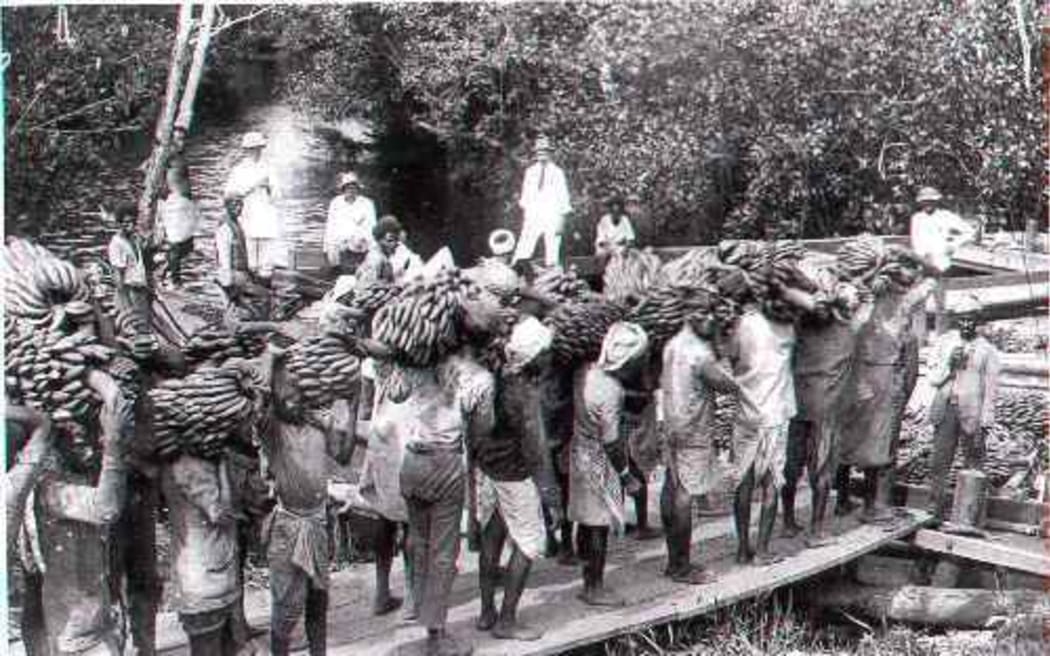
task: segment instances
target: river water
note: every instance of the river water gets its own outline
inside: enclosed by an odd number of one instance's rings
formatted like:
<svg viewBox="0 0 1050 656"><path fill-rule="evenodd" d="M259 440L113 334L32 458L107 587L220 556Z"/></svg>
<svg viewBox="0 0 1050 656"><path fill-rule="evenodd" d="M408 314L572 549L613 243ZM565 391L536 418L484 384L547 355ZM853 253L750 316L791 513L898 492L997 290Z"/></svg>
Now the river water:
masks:
<svg viewBox="0 0 1050 656"><path fill-rule="evenodd" d="M242 155L239 145L243 133L252 130L263 132L270 141L263 155L272 170L271 183L292 265L305 259L316 261L320 248L328 204L334 195L341 147L288 108L278 105L270 105L251 110L230 125L209 125L187 141L187 157L193 194L203 217L196 236L193 255L186 261L187 290L206 294L215 290L210 281L215 269L214 229L223 219L222 193L229 172ZM73 216L61 226L39 235L39 240L58 254L82 265L95 258L105 257L105 250L115 227L103 224L97 216L97 197L86 193L82 202L70 208ZM135 171L116 167L98 171L96 180L110 202L136 200L140 181Z"/></svg>

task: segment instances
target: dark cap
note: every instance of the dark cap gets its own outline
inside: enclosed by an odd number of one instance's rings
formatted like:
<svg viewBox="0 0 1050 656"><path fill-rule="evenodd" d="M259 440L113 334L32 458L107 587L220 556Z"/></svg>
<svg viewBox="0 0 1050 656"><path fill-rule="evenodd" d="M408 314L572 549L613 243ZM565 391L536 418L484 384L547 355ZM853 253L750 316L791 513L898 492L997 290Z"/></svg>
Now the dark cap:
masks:
<svg viewBox="0 0 1050 656"><path fill-rule="evenodd" d="M403 231L403 227L397 218L392 215L385 215L379 219L373 231L373 235L376 240L381 240L389 233L399 234Z"/></svg>

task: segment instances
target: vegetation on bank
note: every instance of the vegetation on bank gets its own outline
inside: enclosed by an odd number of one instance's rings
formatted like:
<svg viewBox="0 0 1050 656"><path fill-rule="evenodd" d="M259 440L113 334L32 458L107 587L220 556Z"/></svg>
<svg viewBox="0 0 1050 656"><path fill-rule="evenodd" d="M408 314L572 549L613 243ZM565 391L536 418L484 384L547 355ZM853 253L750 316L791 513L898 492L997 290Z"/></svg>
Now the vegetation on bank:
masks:
<svg viewBox="0 0 1050 656"><path fill-rule="evenodd" d="M294 103L308 116L327 119L364 115L378 128L375 195L408 219L437 221L439 230L477 233L477 241L495 225L517 226L514 196L532 136L542 131L553 138L576 197L578 228L591 225L608 191L638 194L643 242L700 242L722 237L808 237L902 229L918 185L938 185L965 214L985 217L992 227L1021 228L1025 219L1039 216L1044 159L1037 2L1028 0L955 3L938 0L866 0L808 3L791 0L701 1L685 3L356 4L352 6L279 6L235 27L212 47L209 98L221 98L239 58L264 52L274 60L274 98ZM175 7L70 7L74 47L55 42L55 8L23 7L4 9L4 48L13 54L6 87L8 215L45 215L61 195L74 194L113 149L136 139L148 145L173 38ZM252 14L253 7L229 7L230 16Z"/></svg>

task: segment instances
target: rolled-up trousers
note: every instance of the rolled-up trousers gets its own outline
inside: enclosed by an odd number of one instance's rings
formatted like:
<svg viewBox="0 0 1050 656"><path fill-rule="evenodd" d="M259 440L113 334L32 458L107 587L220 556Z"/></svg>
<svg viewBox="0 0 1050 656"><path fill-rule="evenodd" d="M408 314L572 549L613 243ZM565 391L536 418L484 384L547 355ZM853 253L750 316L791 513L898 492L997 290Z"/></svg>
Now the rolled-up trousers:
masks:
<svg viewBox="0 0 1050 656"><path fill-rule="evenodd" d="M418 610L420 623L428 629L440 629L445 626L449 596L457 572L456 565L460 547L460 528L465 499L466 472L462 454L456 450L450 450L419 453L407 450L404 456L400 477L401 491L407 504L409 546L413 558L412 593Z"/></svg>

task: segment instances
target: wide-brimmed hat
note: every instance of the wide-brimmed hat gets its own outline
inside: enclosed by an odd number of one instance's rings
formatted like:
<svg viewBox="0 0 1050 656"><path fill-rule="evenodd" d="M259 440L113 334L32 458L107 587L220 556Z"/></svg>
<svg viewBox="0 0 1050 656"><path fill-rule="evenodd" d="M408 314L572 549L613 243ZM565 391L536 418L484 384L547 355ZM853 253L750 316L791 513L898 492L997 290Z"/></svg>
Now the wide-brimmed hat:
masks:
<svg viewBox="0 0 1050 656"><path fill-rule="evenodd" d="M954 314L966 317L973 317L977 315L982 308L982 304L979 298L971 294L967 294L961 298L951 308Z"/></svg>
<svg viewBox="0 0 1050 656"><path fill-rule="evenodd" d="M247 132L242 138L241 145L242 149L264 148L267 144L267 138L261 132Z"/></svg>
<svg viewBox="0 0 1050 656"><path fill-rule="evenodd" d="M510 230L504 229L498 229L491 232L489 237L488 244L491 253L495 256L500 256L509 254L514 251L516 244L516 240L514 234Z"/></svg>
<svg viewBox="0 0 1050 656"><path fill-rule="evenodd" d="M915 200L918 202L924 202L928 201L933 202L939 201L943 198L942 194L935 188L927 186L920 189Z"/></svg>
<svg viewBox="0 0 1050 656"><path fill-rule="evenodd" d="M338 186L338 190L343 190L347 186L352 184L360 186L360 180L354 172L346 172L339 177Z"/></svg>

